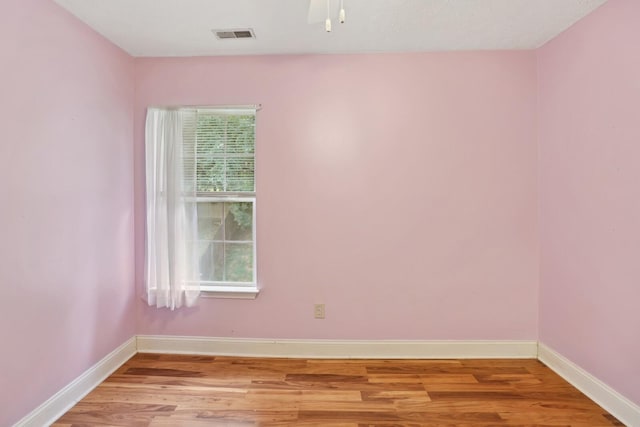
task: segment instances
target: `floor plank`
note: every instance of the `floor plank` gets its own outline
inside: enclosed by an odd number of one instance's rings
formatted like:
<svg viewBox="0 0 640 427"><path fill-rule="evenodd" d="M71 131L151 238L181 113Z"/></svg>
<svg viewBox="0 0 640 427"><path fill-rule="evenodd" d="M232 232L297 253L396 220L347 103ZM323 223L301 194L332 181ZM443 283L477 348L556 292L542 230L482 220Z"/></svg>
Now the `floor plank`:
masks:
<svg viewBox="0 0 640 427"><path fill-rule="evenodd" d="M621 423L537 360L326 360L251 358L150 354L137 354L56 422L56 427L105 426L138 426L142 427L183 426L329 426L333 427L452 426L621 426Z"/></svg>

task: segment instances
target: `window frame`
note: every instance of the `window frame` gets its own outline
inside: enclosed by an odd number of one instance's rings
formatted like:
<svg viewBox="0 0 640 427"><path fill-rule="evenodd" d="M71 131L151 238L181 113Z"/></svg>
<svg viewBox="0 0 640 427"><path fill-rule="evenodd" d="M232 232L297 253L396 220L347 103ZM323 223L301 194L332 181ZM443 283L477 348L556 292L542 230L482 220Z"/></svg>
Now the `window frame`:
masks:
<svg viewBox="0 0 640 427"><path fill-rule="evenodd" d="M253 263L252 268L253 278L252 282L234 282L198 281L202 297L245 299L255 299L260 292L257 281L257 237L256 220L257 204L256 156L256 130L254 121L253 171L254 191L210 192L196 192L196 203L213 203L248 202L252 203L252 259ZM251 112L257 121L257 107L230 106L228 107L198 107L184 108L185 112L194 109L197 115L200 111L217 113L221 115L241 115ZM196 120L196 136L197 134L197 118ZM197 150L197 136L195 144Z"/></svg>

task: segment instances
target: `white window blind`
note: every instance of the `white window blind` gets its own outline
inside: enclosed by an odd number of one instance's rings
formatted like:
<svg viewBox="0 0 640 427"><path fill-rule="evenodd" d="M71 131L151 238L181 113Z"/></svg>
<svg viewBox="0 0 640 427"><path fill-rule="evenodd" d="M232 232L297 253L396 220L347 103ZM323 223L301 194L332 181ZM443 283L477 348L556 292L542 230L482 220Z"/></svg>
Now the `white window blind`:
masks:
<svg viewBox="0 0 640 427"><path fill-rule="evenodd" d="M185 174L196 173L196 192L201 193L255 193L255 110L245 109L224 110L206 109L185 110L184 121L185 161Z"/></svg>

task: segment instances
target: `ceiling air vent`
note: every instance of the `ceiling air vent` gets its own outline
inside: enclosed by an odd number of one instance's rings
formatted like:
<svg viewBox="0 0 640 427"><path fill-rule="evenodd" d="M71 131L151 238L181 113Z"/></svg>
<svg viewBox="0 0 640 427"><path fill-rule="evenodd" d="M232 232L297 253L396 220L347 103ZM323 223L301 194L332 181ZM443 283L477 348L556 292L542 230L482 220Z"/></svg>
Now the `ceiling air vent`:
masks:
<svg viewBox="0 0 640 427"><path fill-rule="evenodd" d="M252 38L255 39L255 35L252 29L246 28L248 29L236 29L216 30L212 30L215 35L217 39L223 40L232 39L248 39Z"/></svg>

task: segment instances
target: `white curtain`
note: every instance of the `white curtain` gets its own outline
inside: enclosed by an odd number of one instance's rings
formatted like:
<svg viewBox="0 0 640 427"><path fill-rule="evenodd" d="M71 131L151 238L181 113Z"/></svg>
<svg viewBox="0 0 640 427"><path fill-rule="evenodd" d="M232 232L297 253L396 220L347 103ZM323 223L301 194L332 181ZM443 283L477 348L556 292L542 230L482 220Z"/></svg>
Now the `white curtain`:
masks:
<svg viewBox="0 0 640 427"><path fill-rule="evenodd" d="M146 152L146 234L145 279L146 295L148 304L172 309L195 304L199 295L199 277L196 247L197 243L197 212L195 178L195 156L189 155L190 150L184 150L183 129L183 112L176 110L167 110L151 108L147 111L145 148Z"/></svg>

